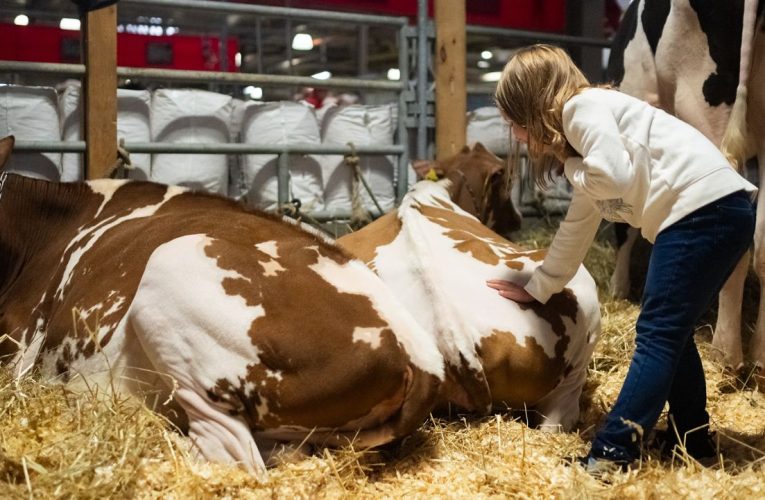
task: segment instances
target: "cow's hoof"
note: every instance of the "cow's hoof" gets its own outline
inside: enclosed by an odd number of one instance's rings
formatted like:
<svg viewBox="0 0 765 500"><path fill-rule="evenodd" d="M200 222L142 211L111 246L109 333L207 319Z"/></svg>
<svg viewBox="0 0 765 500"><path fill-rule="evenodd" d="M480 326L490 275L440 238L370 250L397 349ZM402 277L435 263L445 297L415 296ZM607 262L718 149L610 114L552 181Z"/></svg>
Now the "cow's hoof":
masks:
<svg viewBox="0 0 765 500"><path fill-rule="evenodd" d="M745 388L747 384L748 374L743 366L736 368L725 366L720 382L717 385L718 390L722 393L730 393L737 392Z"/></svg>

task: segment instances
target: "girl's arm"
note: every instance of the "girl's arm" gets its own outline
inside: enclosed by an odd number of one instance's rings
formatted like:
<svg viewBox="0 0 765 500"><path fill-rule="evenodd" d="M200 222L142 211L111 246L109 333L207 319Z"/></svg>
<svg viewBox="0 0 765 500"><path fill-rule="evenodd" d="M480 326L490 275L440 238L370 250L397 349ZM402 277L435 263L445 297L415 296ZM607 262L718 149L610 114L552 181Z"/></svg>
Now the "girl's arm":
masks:
<svg viewBox="0 0 765 500"><path fill-rule="evenodd" d="M582 157L570 157L565 161L564 168L565 174L573 186L595 200L619 199L634 181L635 173L629 154L624 145L618 125L610 108L597 99L597 93L586 91L569 99L563 109L563 126L566 137L570 144L580 153Z"/></svg>
<svg viewBox="0 0 765 500"><path fill-rule="evenodd" d="M560 224L541 266L536 269L528 283L524 287L527 292L537 300L543 303L547 302L550 296L563 290L566 284L573 278L584 259L595 236L602 218L599 212L585 194L575 188L574 193L565 218Z"/></svg>

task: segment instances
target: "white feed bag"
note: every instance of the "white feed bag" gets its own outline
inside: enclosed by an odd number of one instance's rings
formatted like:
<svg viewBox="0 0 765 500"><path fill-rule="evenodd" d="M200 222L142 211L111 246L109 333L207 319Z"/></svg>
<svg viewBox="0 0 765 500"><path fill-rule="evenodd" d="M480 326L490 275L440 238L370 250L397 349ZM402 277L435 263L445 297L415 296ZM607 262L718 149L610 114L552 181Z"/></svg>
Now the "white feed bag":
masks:
<svg viewBox="0 0 765 500"><path fill-rule="evenodd" d="M48 141L57 142L61 140L61 134L55 89L46 87L0 86L0 137L14 135L16 141ZM12 154L5 170L32 177L55 181L61 179L61 153L48 153L18 152Z"/></svg>
<svg viewBox="0 0 765 500"><path fill-rule="evenodd" d="M117 105L118 109L117 124L117 140L124 139L126 143L145 142L151 142L150 115L150 107L151 95L148 90L117 89ZM67 141L74 141L83 140L82 121L81 90L79 85L69 85L64 87L59 98L59 105L62 122L62 140ZM62 181L78 181L84 179L83 155L78 153L64 153L62 160ZM129 178L145 180L149 177L151 158L150 154L130 153L130 159L134 170L129 172Z"/></svg>
<svg viewBox="0 0 765 500"><path fill-rule="evenodd" d="M152 99L151 119L153 142L204 144L217 144L228 143L230 138L229 124L233 106L231 96L206 91L191 89L161 89L154 92ZM179 154L161 153L153 155L151 167L151 180L165 184L180 185L222 194L228 194L228 161L225 154Z"/></svg>
<svg viewBox="0 0 765 500"><path fill-rule="evenodd" d="M241 142L275 145L294 144L320 144L319 128L313 107L294 102L280 101L279 102L259 103L253 102L247 103L242 120ZM276 155L245 155L242 170L242 174L245 191L244 197L249 205L268 210L276 210L278 198L277 166L280 158ZM302 210L307 211L317 210L323 207L323 191L321 166L314 155L290 154L288 158L289 182L289 201L296 198L300 200Z"/></svg>
<svg viewBox="0 0 765 500"><path fill-rule="evenodd" d="M322 143L329 145L346 145L350 142L357 146L375 146L392 145L395 126L393 105L367 106L363 105L350 105L333 108L327 112L322 123ZM343 156L329 155L321 159L323 169L325 206L330 212L351 210L353 170L344 162ZM359 155L359 165L363 176L383 211L387 212L393 208L395 200L394 183L395 157L376 155ZM363 185L359 185L363 206L378 216L378 211Z"/></svg>
<svg viewBox="0 0 765 500"><path fill-rule="evenodd" d="M477 142L481 142L485 147L496 154L506 155L508 151L508 147L510 139L510 130L508 125L500 114L498 108L491 106L486 106L474 110L467 113L467 127L466 132L467 144L472 146Z"/></svg>

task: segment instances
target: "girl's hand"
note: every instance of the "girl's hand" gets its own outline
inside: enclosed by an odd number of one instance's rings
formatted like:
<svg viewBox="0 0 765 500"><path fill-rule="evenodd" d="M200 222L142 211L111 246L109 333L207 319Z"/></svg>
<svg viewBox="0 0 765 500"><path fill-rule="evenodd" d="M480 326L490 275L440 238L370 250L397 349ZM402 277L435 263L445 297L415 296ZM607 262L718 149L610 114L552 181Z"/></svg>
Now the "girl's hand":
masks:
<svg viewBox="0 0 765 500"><path fill-rule="evenodd" d="M500 296L514 301L518 303L529 303L535 300L522 286L509 281L492 279L486 281L487 286L498 291Z"/></svg>

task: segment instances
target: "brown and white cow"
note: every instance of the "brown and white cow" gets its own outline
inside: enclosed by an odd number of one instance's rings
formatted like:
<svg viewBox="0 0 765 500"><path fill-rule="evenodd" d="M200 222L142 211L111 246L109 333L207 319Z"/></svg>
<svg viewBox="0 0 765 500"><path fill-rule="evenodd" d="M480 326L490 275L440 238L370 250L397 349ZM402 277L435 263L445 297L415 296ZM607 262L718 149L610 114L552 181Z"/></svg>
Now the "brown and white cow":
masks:
<svg viewBox="0 0 765 500"><path fill-rule="evenodd" d="M257 443L296 439L329 444L353 442L359 447L377 446L416 430L431 410L443 379L443 360L436 345L372 271L320 236L271 216L250 211L228 199L152 183L106 180L66 184L52 183L0 172L0 334L0 359L22 374L37 366L45 378L66 381L80 379L139 394L152 391L157 410L170 414L177 410L202 456L210 460L241 463L260 474L266 470ZM0 141L0 166L9 153L11 140Z"/></svg>
<svg viewBox="0 0 765 500"><path fill-rule="evenodd" d="M746 126L746 147L734 156L745 158L756 155L760 164L758 205L754 256L755 270L762 286L765 282L765 159L765 39L761 22L765 4L763 0L731 0L723 2L703 2L691 0L638 0L629 5L615 38L609 62L609 75L622 91L645 100L670 112L697 128L715 143L721 145L731 123L731 111L738 94L747 103ZM719 312L713 343L721 352L727 365L737 370L742 368L744 359L741 338L741 310L743 287L750 256L746 255L721 292ZM751 341L750 354L760 375L760 389L765 389L765 294L761 294L756 330ZM612 288L615 296L626 297L629 290L629 254L638 232L632 230L626 238L628 244L619 248L615 273L612 278Z"/></svg>
<svg viewBox="0 0 765 500"><path fill-rule="evenodd" d="M543 416L541 424L546 429L570 429L579 417L579 400L589 362L600 328L600 311L595 283L583 266L563 292L557 294L545 305L537 303L521 305L501 297L484 283L489 279L523 280L542 262L544 251L522 249L498 235L465 209L471 210L485 217L490 211L483 208L488 198L482 186L490 186L503 171L502 161L478 144L471 150L466 149L453 158L431 164L444 178L436 182L425 180L416 183L404 198L399 208L360 230L338 239L339 243L367 263L397 295L424 328L436 337L447 364L446 398L462 406L482 410L493 404L518 408L533 407ZM493 210L511 211L512 207L493 205Z"/></svg>

